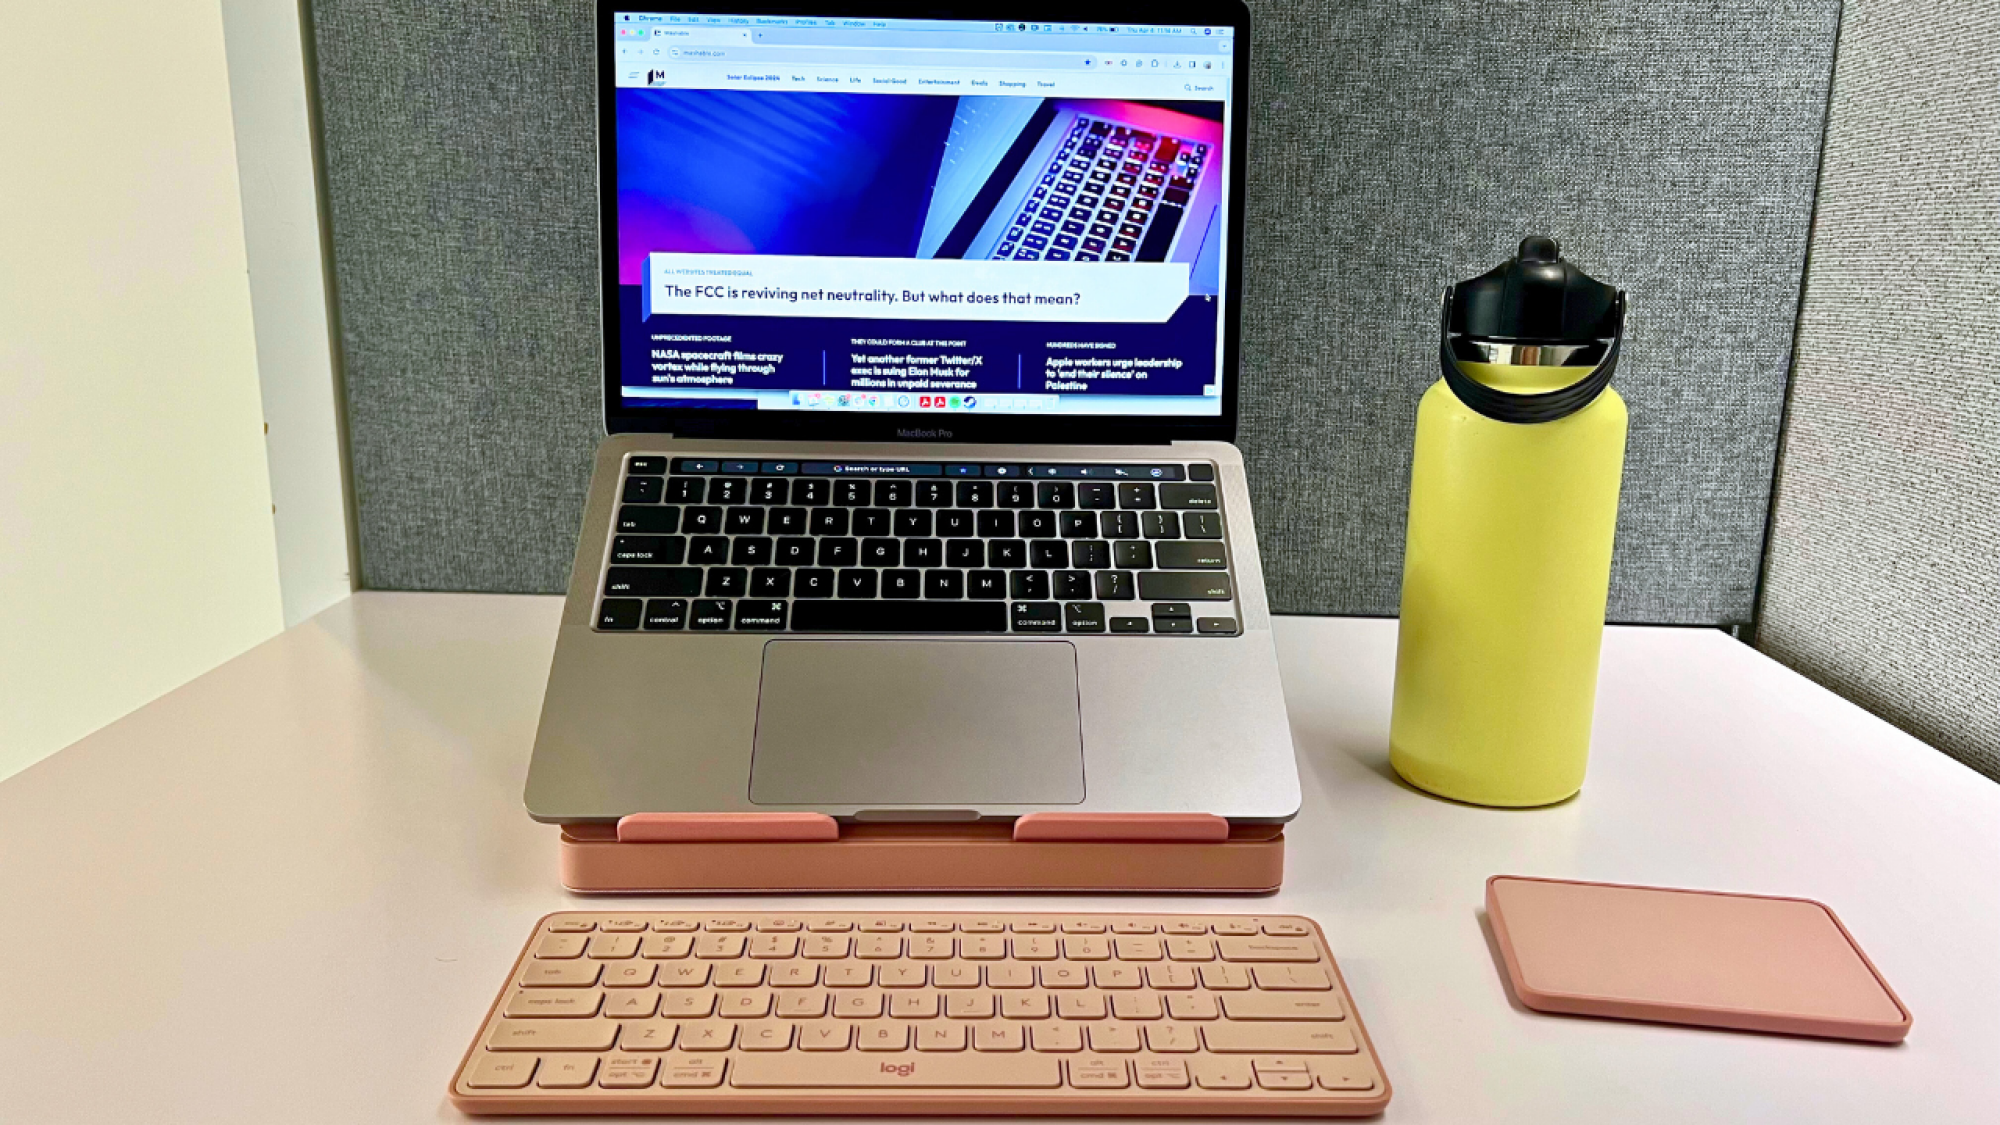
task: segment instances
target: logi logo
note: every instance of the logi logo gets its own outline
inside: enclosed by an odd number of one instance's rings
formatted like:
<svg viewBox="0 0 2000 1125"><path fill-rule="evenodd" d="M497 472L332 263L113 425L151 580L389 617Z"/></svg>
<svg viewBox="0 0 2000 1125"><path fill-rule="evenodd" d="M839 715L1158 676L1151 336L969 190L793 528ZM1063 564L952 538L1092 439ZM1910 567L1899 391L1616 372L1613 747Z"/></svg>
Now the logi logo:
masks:
<svg viewBox="0 0 2000 1125"><path fill-rule="evenodd" d="M906 1078L914 1075L915 1065L912 1061L899 1064L884 1062L880 1066L880 1072Z"/></svg>

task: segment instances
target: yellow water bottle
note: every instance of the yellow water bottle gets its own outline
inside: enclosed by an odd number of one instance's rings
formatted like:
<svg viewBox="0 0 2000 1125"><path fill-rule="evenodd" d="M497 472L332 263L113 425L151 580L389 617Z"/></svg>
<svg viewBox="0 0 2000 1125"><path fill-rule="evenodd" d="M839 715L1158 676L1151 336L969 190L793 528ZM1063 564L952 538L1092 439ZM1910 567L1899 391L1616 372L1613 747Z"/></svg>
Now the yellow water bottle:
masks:
<svg viewBox="0 0 2000 1125"><path fill-rule="evenodd" d="M1580 790L1586 768L1627 425L1626 405L1609 385L1623 338L1625 295L1564 261L1553 239L1523 240L1515 258L1446 292L1439 354L1443 378L1427 390L1419 406L1412 474L1391 732L1391 764L1409 783L1441 796L1481 805L1534 806L1559 802Z"/></svg>

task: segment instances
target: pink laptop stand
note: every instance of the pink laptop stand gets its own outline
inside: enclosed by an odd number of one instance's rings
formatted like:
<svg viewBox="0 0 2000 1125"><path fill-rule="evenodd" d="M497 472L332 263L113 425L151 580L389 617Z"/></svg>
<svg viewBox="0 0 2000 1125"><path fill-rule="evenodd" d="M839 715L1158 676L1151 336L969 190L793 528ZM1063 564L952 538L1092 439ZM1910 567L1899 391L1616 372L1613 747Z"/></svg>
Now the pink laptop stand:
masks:
<svg viewBox="0 0 2000 1125"><path fill-rule="evenodd" d="M842 824L820 813L632 814L614 825L563 826L560 847L562 883L572 891L588 893L649 893L865 891L948 891L1270 893L1282 881L1284 841L1281 825L1234 826L1220 817L1204 814L1126 814L1034 813L1009 824L907 823Z"/></svg>

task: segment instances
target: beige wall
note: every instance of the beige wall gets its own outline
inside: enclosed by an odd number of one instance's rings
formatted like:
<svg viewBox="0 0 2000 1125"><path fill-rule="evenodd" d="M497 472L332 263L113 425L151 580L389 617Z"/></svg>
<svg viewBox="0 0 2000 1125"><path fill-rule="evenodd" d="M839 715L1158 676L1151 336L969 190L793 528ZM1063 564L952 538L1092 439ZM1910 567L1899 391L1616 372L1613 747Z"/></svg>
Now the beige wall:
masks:
<svg viewBox="0 0 2000 1125"><path fill-rule="evenodd" d="M30 0L0 4L0 777L6 776L276 632L281 613L221 19L217 0Z"/></svg>

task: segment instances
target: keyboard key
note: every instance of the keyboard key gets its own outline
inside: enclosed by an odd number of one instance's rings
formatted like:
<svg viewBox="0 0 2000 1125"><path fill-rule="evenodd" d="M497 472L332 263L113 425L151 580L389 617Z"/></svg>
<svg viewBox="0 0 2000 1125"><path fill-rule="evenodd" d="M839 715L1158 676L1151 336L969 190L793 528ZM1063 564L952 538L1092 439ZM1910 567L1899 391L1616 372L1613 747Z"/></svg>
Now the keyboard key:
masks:
<svg viewBox="0 0 2000 1125"><path fill-rule="evenodd" d="M1229 600L1232 596L1232 586L1228 574L1196 571L1148 571L1137 576L1140 598L1147 601L1162 600Z"/></svg>
<svg viewBox="0 0 2000 1125"><path fill-rule="evenodd" d="M1100 539L1074 541L1071 545L1071 565L1078 569L1095 570L1111 566L1109 543Z"/></svg>
<svg viewBox="0 0 2000 1125"><path fill-rule="evenodd" d="M1015 570L1010 577L1010 597L1019 600L1036 600L1050 598L1048 576L1045 572L1036 570Z"/></svg>
<svg viewBox="0 0 2000 1125"><path fill-rule="evenodd" d="M928 568L943 565L943 541L932 538L903 540L903 566L915 568Z"/></svg>
<svg viewBox="0 0 2000 1125"><path fill-rule="evenodd" d="M697 631L723 631L728 629L731 621L731 610L729 601L706 599L693 601L691 611L690 628Z"/></svg>
<svg viewBox="0 0 2000 1125"><path fill-rule="evenodd" d="M683 514L683 530L691 534L719 534L724 531L723 508L709 506L688 507Z"/></svg>
<svg viewBox="0 0 2000 1125"><path fill-rule="evenodd" d="M1256 1021L1236 1022L1224 1020L1202 1024L1203 1043L1208 1051L1219 1053L1296 1054L1352 1054L1360 1048L1347 1023L1316 1021L1296 1022Z"/></svg>
<svg viewBox="0 0 2000 1125"><path fill-rule="evenodd" d="M1042 569L1063 569L1069 566L1068 544L1060 540L1034 540L1029 542L1029 566Z"/></svg>
<svg viewBox="0 0 2000 1125"><path fill-rule="evenodd" d="M1151 509L1155 507L1155 486L1150 482L1129 482L1118 484L1119 508L1124 509Z"/></svg>
<svg viewBox="0 0 2000 1125"><path fill-rule="evenodd" d="M925 598L956 599L964 596L964 573L954 569L935 569L925 572L924 583L924 594Z"/></svg>
<svg viewBox="0 0 2000 1125"><path fill-rule="evenodd" d="M875 482L873 492L875 506L884 508L906 507L911 503L912 493L912 481L905 479L882 479ZM926 481L925 484L943 488L943 482Z"/></svg>
<svg viewBox="0 0 2000 1125"><path fill-rule="evenodd" d="M1006 595L1006 573L998 570L974 570L967 574L967 597L977 599L1003 599Z"/></svg>
<svg viewBox="0 0 2000 1125"><path fill-rule="evenodd" d="M710 480L708 490L708 502L714 505L729 506L743 504L748 494L748 481L739 477L718 477Z"/></svg>
<svg viewBox="0 0 2000 1125"><path fill-rule="evenodd" d="M727 598L741 596L747 592L748 571L740 567L710 567L706 573L704 592L709 598Z"/></svg>
<svg viewBox="0 0 2000 1125"><path fill-rule="evenodd" d="M1139 534L1139 524L1137 513L1129 511L1100 512L1100 534L1106 539L1136 539Z"/></svg>
<svg viewBox="0 0 2000 1125"><path fill-rule="evenodd" d="M650 476L631 476L626 478L621 495L624 503L649 504L658 503L662 497L665 486L662 478Z"/></svg>
<svg viewBox="0 0 2000 1125"><path fill-rule="evenodd" d="M985 544L975 539L956 539L947 541L945 545L945 562L948 566L966 569L978 568L985 565Z"/></svg>
<svg viewBox="0 0 2000 1125"><path fill-rule="evenodd" d="M936 532L939 536L949 538L973 536L977 534L974 512L961 509L952 509L937 513Z"/></svg>
<svg viewBox="0 0 2000 1125"><path fill-rule="evenodd" d="M728 563L729 541L725 536L704 535L694 537L690 542L687 561L693 564L704 565Z"/></svg>
<svg viewBox="0 0 2000 1125"><path fill-rule="evenodd" d="M527 1086L539 1062L539 1058L531 1055L502 1055L481 1053L466 1072L465 1085L479 1089L519 1089Z"/></svg>
<svg viewBox="0 0 2000 1125"><path fill-rule="evenodd" d="M977 513L978 536L988 539L1011 538L1016 534L1016 521L1014 511L992 510Z"/></svg>
<svg viewBox="0 0 2000 1125"><path fill-rule="evenodd" d="M1062 1085L1062 1066L1059 1059L1034 1053L915 1052L859 1054L820 1053L776 1056L747 1055L731 1061L730 1086L751 1089L790 1088L1052 1088Z"/></svg>
<svg viewBox="0 0 2000 1125"><path fill-rule="evenodd" d="M1149 542L1141 540L1128 540L1112 543L1112 557L1113 565L1121 569L1142 570L1150 568L1153 564L1152 546Z"/></svg>
<svg viewBox="0 0 2000 1125"><path fill-rule="evenodd" d="M634 455L627 458L626 469L629 475L664 475L667 471L667 460L664 456L642 455Z"/></svg>
<svg viewBox="0 0 2000 1125"><path fill-rule="evenodd" d="M752 507L733 507L725 510L724 529L728 535L757 535L762 534L765 514L763 509Z"/></svg>
<svg viewBox="0 0 2000 1125"><path fill-rule="evenodd" d="M612 550L612 561L622 564L654 564L677 565L684 562L687 544L683 537L671 535L621 535L614 538Z"/></svg>
<svg viewBox="0 0 2000 1125"><path fill-rule="evenodd" d="M619 1024L606 1019L537 1019L533 1020L501 1020L494 1025L486 1040L486 1049L493 1051L602 1051L610 1049L618 1033Z"/></svg>
<svg viewBox="0 0 2000 1125"><path fill-rule="evenodd" d="M964 508L982 508L991 507L994 502L993 484L989 480L959 481L955 488L957 506Z"/></svg>
<svg viewBox="0 0 2000 1125"><path fill-rule="evenodd" d="M643 602L635 598L606 598L600 604L596 627L603 630L634 630L639 628L643 612Z"/></svg>
<svg viewBox="0 0 2000 1125"><path fill-rule="evenodd" d="M1081 1089L1121 1089L1130 1086L1126 1060L1120 1058L1099 1055L1095 1056L1081 1056L1067 1060L1066 1067L1070 1086Z"/></svg>
<svg viewBox="0 0 2000 1125"><path fill-rule="evenodd" d="M688 596L698 592L701 578L701 570L690 567L615 567L608 568L605 586L606 595L629 596Z"/></svg>
<svg viewBox="0 0 2000 1125"><path fill-rule="evenodd" d="M877 591L877 572L870 570L854 569L840 571L838 589L841 598L874 598Z"/></svg>
<svg viewBox="0 0 2000 1125"><path fill-rule="evenodd" d="M777 539L773 559L776 565L790 567L810 566L813 561L814 550L813 541L809 538L801 536Z"/></svg>
<svg viewBox="0 0 2000 1125"><path fill-rule="evenodd" d="M1122 570L1099 570L1094 576L1096 598L1106 601L1128 601L1135 599L1135 586L1133 572Z"/></svg>
<svg viewBox="0 0 2000 1125"><path fill-rule="evenodd" d="M897 540L884 538L880 539L862 539L860 546L861 565L873 567L894 567L900 562L900 548Z"/></svg>
<svg viewBox="0 0 2000 1125"><path fill-rule="evenodd" d="M1210 512L1186 511L1181 514L1181 521L1184 536L1190 539L1219 539L1223 537L1221 513Z"/></svg>
<svg viewBox="0 0 2000 1125"><path fill-rule="evenodd" d="M940 508L949 507L952 502L952 483L941 480L917 481L915 500L921 508Z"/></svg>
<svg viewBox="0 0 2000 1125"><path fill-rule="evenodd" d="M730 563L737 566L761 566L772 562L773 543L770 538L762 536L744 536L732 540Z"/></svg>
<svg viewBox="0 0 2000 1125"><path fill-rule="evenodd" d="M857 508L868 505L871 499L871 493L869 482L864 480L840 480L833 482L832 501L835 506Z"/></svg>
<svg viewBox="0 0 2000 1125"><path fill-rule="evenodd" d="M1007 616L1003 603L990 601L869 601L845 600L796 602L792 606L792 630L798 632L855 633L898 632L921 633L999 633L1007 630Z"/></svg>
<svg viewBox="0 0 2000 1125"><path fill-rule="evenodd" d="M1145 617L1120 616L1111 618L1109 624L1109 632L1116 634L1132 634L1147 633L1149 629L1149 622Z"/></svg>
<svg viewBox="0 0 2000 1125"><path fill-rule="evenodd" d="M1172 511L1148 511L1141 514L1142 535L1147 539L1176 539L1180 537L1180 528L1178 514Z"/></svg>
<svg viewBox="0 0 2000 1125"><path fill-rule="evenodd" d="M885 537L891 534L890 510L881 508L861 509L853 513L852 533L858 537Z"/></svg>
<svg viewBox="0 0 2000 1125"><path fill-rule="evenodd" d="M1222 1009L1229 1019L1247 1021L1338 1021L1346 1018L1344 1007L1336 994L1329 992L1253 992L1233 993L1221 997Z"/></svg>
<svg viewBox="0 0 2000 1125"><path fill-rule="evenodd" d="M1100 603L1092 602L1070 602L1064 604L1064 622L1066 631L1074 633L1103 633L1106 629L1104 606Z"/></svg>
<svg viewBox="0 0 2000 1125"><path fill-rule="evenodd" d="M1196 619L1196 629L1198 633L1216 635L1234 635L1237 631L1237 623L1234 618L1222 617L1202 617Z"/></svg>
<svg viewBox="0 0 2000 1125"><path fill-rule="evenodd" d="M793 484L791 500L795 504L811 508L829 504L831 496L831 482L824 479L801 479Z"/></svg>
<svg viewBox="0 0 2000 1125"><path fill-rule="evenodd" d="M1268 990L1326 991L1332 989L1332 982L1325 969L1315 965L1287 964L1257 964L1249 967L1257 988Z"/></svg>
<svg viewBox="0 0 2000 1125"><path fill-rule="evenodd" d="M986 546L988 565L996 568L1015 569L1027 566L1027 550L1025 541L1017 539L996 539L988 542Z"/></svg>
<svg viewBox="0 0 2000 1125"><path fill-rule="evenodd" d="M1097 513L1093 511L1069 511L1060 513L1059 523L1060 533L1064 539L1097 539L1098 527Z"/></svg>
<svg viewBox="0 0 2000 1125"><path fill-rule="evenodd" d="M1153 545L1156 565L1163 569L1226 569L1226 561L1222 545L1216 541L1184 541L1162 542Z"/></svg>
<svg viewBox="0 0 2000 1125"><path fill-rule="evenodd" d="M1215 485L1208 483L1164 483L1158 486L1158 497L1161 508L1180 509L1216 509L1219 504Z"/></svg>
<svg viewBox="0 0 2000 1125"><path fill-rule="evenodd" d="M1062 626L1061 610L1056 602L1041 602L1016 601L1012 605L1012 623L1014 632L1033 633L1060 633ZM960 603L973 606L978 603Z"/></svg>
<svg viewBox="0 0 2000 1125"><path fill-rule="evenodd" d="M663 499L668 503L679 504L698 504L703 501L705 489L705 477L674 477L667 482Z"/></svg>
<svg viewBox="0 0 2000 1125"><path fill-rule="evenodd" d="M1034 507L1035 497L1034 486L1031 482L1023 480L999 481L996 492L998 505L1002 508L1025 509Z"/></svg>
<svg viewBox="0 0 2000 1125"><path fill-rule="evenodd" d="M1042 510L1031 510L1019 512L1019 533L1024 538L1052 538L1058 535L1056 513Z"/></svg>
<svg viewBox="0 0 2000 1125"><path fill-rule="evenodd" d="M835 595L835 572L829 569L813 568L800 570L795 574L794 596L798 598L827 598Z"/></svg>
<svg viewBox="0 0 2000 1125"><path fill-rule="evenodd" d="M902 509L893 514L892 523L894 534L899 537L916 537L931 536L933 529L933 514L930 510L920 509Z"/></svg>
<svg viewBox="0 0 2000 1125"><path fill-rule="evenodd" d="M1086 600L1093 596L1093 584L1091 572L1072 570L1063 570L1052 573L1052 597L1065 601Z"/></svg>
<svg viewBox="0 0 2000 1125"><path fill-rule="evenodd" d="M809 528L809 521L807 509L797 507L776 508L770 512L767 530L774 535L807 535Z"/></svg>
<svg viewBox="0 0 2000 1125"><path fill-rule="evenodd" d="M1115 486L1110 483L1089 482L1076 485L1078 508L1098 510L1116 508L1116 495Z"/></svg>
<svg viewBox="0 0 2000 1125"><path fill-rule="evenodd" d="M1042 482L1037 487L1037 501L1040 508L1047 509L1066 509L1075 507L1076 500L1075 485L1065 481Z"/></svg>
<svg viewBox="0 0 2000 1125"><path fill-rule="evenodd" d="M671 506L656 506L628 505L620 508L618 515L616 529L619 533L672 534L679 529L680 508Z"/></svg>
<svg viewBox="0 0 2000 1125"><path fill-rule="evenodd" d="M790 481L782 477L765 477L752 482L750 490L750 503L765 506L772 506L785 504L789 498Z"/></svg>
<svg viewBox="0 0 2000 1125"><path fill-rule="evenodd" d="M912 569L900 568L883 571L881 577L881 594L882 598L905 599L913 599L921 596L922 588L921 572Z"/></svg>
<svg viewBox="0 0 2000 1125"><path fill-rule="evenodd" d="M783 631L786 624L786 603L780 600L747 599L736 602L735 610L735 628L742 631Z"/></svg>
<svg viewBox="0 0 2000 1125"><path fill-rule="evenodd" d="M646 602L643 623L644 629L651 631L679 630L685 628L687 622L688 604L685 599L652 599Z"/></svg>

